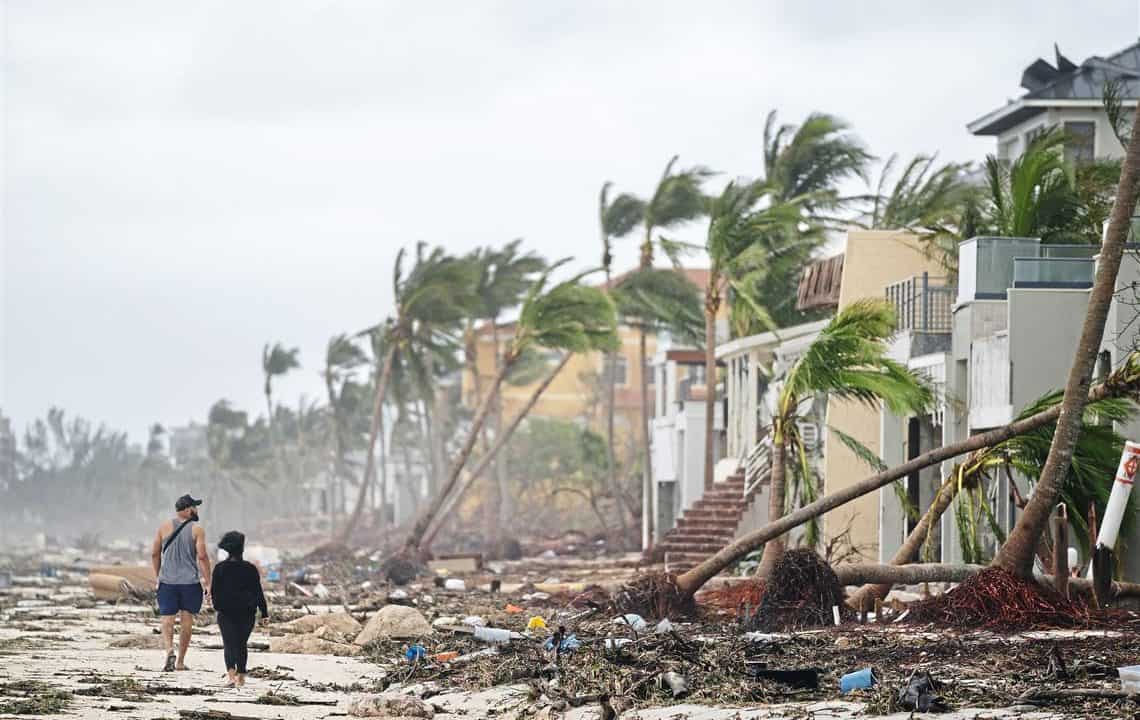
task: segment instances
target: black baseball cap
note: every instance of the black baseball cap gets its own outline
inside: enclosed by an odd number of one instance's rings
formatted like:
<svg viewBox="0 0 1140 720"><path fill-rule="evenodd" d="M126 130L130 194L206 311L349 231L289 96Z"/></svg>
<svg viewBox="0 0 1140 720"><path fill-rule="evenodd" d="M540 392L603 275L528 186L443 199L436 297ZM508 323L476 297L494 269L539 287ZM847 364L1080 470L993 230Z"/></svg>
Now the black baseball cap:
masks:
<svg viewBox="0 0 1140 720"><path fill-rule="evenodd" d="M185 494L176 500L175 507L176 511L181 511L191 507L196 507L202 505L202 500L198 499L194 499L191 495Z"/></svg>

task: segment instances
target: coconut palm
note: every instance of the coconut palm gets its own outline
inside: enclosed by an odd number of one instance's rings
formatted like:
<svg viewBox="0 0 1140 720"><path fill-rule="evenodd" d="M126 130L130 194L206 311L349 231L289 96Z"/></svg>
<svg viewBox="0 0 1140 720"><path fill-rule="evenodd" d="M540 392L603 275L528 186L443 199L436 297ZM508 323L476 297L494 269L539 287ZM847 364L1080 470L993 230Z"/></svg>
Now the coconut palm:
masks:
<svg viewBox="0 0 1140 720"><path fill-rule="evenodd" d="M333 481L335 485L338 505L331 510L334 523L345 488L344 480L351 475L346 465L346 454L349 444L348 433L352 418L347 401L352 400L352 393L347 391L357 369L368 362L367 354L346 334L332 336L327 343L323 376L325 384L329 411L328 417L333 444Z"/></svg>
<svg viewBox="0 0 1140 720"><path fill-rule="evenodd" d="M877 299L863 299L843 308L780 380L772 420L772 466L770 484L769 521L775 520L785 514L786 480L789 463L795 466L794 475L800 480L803 499L807 504L816 499L808 455L797 425L802 402L820 393L877 407L882 403L895 414L921 413L932 403L932 393L926 383L904 365L887 357L887 344L895 331L894 309L888 302ZM784 544L782 537L766 543L758 574L766 578L782 556Z"/></svg>
<svg viewBox="0 0 1140 720"><path fill-rule="evenodd" d="M702 188L703 183L714 174L707 167L695 166L679 170L675 167L680 156L675 155L667 163L649 200L644 203L641 218L644 234L639 249L639 271L653 269L656 248L660 248L677 267L680 263L680 256L684 249L682 245L661 235L659 231L676 229L705 215L706 203ZM648 365L647 339L648 325L638 326L641 411L641 446L643 461L643 525L651 541L653 520L647 509L651 493L652 463L649 433L650 406L647 371ZM648 293L651 288L645 287L642 293ZM658 304L654 299L650 307Z"/></svg>
<svg viewBox="0 0 1140 720"><path fill-rule="evenodd" d="M1040 134L1031 141L1024 153L1008 164L992 155L987 157L985 165L987 193L984 217L991 233L1005 237L1040 237L1044 243L1077 242L1085 239L1076 230L1080 215L1080 204L1075 189L1074 169L1065 163L1063 154L1065 135L1057 129L1052 128Z"/></svg>
<svg viewBox="0 0 1140 720"><path fill-rule="evenodd" d="M784 203L771 203L771 186L766 183L738 180L729 183L718 197L709 202L709 219L705 247L710 263L709 279L704 296L706 395L704 482L707 489L713 484L714 452L713 448L716 374L716 320L725 297L732 292L738 322L746 316L771 330L776 327L763 299L753 294L758 283L752 280L768 271L767 264L779 247L795 240L800 234L801 200Z"/></svg>
<svg viewBox="0 0 1140 720"><path fill-rule="evenodd" d="M1088 401L1087 391L1103 338L1108 314L1116 288L1117 278L1136 205L1137 191L1140 184L1140 110L1138 105L1134 118L1112 213L1098 260L1096 278L1090 292L1087 312L1062 400L1060 415L1047 458L1031 498L993 563L1018 575L1031 575L1035 548L1060 494L1080 431L1084 408Z"/></svg>
<svg viewBox="0 0 1140 720"><path fill-rule="evenodd" d="M507 376L528 351L539 347L574 352L611 349L617 345L616 316L612 302L601 290L583 285L579 276L547 288L551 273L567 261L554 265L533 284L522 304L512 337L503 352L501 365L487 393L476 410L465 440L453 462L444 484L434 495L426 511L419 516L404 544L403 554L405 558L418 557L425 534L453 490L468 459L499 391Z"/></svg>
<svg viewBox="0 0 1140 720"><path fill-rule="evenodd" d="M279 480L284 479L285 473L284 464L280 456L280 450L278 440L275 435L275 412L272 400L272 383L274 378L281 377L292 370L300 367L298 348L287 349L279 343L274 343L271 347L268 343L263 347L262 360L262 369L264 377L264 394L266 399L267 413L267 420L271 442L277 459L277 469Z"/></svg>
<svg viewBox="0 0 1140 720"><path fill-rule="evenodd" d="M891 559L891 564L900 565L916 562L932 536L930 531L957 497L973 494L968 507L959 509L960 514L970 514L985 502L983 493L979 492L985 482L994 481L1002 474L1013 484L1012 469L1027 477L1037 477L1044 466L1056 422L1052 421L1031 430L975 452L955 467L943 482L930 506ZM1086 408L1081 433L1061 496L1074 530L1074 536L1087 557L1092 540L1086 520L1089 507L1095 507L1098 516L1103 516L1110 489L1102 480L1113 475L1125 441L1113 428L1113 423L1128 422L1136 415L1136 408L1132 401L1124 398L1103 398L1090 402ZM980 562L975 518L958 521L965 563ZM1024 408L1014 421L1022 421L1058 405L1062 394L1056 390ZM889 591L890 585L867 584L848 600L853 607L865 606L867 597L884 597ZM1137 497L1129 497L1129 508L1122 521L1122 535L1127 536L1136 522ZM983 515L992 519L992 513L982 510ZM1001 536L1000 528L994 527L995 535Z"/></svg>
<svg viewBox="0 0 1140 720"><path fill-rule="evenodd" d="M377 358L374 400L364 470L353 512L341 531L340 541L346 543L355 529L363 513L376 460L375 451L381 424L382 411L397 350L406 351L423 338L423 333L417 333L419 324L424 323L434 327L449 327L458 325L466 316L472 300L475 277L472 263L448 254L438 247L428 252L425 244L419 243L416 248L415 263L408 273L404 273L405 251L398 252L393 271L393 292L396 307L394 315L377 328L369 328L365 333L377 331L382 335L383 358Z"/></svg>
<svg viewBox="0 0 1140 720"><path fill-rule="evenodd" d="M607 291L611 290L613 257L612 252L612 240L623 238L632 233L645 217L645 202L630 193L619 194L611 200L609 196L612 183L608 181L603 184L599 197L599 222L602 245L602 266ZM610 353L606 355L605 392L607 484L609 492L617 498L626 497L619 488L615 450L615 414L617 377L616 372L616 353ZM621 510L624 503L619 501L619 514L624 536L625 532L625 520Z"/></svg>
<svg viewBox="0 0 1140 720"><path fill-rule="evenodd" d="M482 322L490 326L494 372L498 371L500 363L499 319L505 311L519 304L538 275L546 269L546 260L534 253L521 251L521 239L516 239L499 248L482 248L471 254L468 259L477 267L478 277L475 288L475 302L468 317L464 338L466 363L471 372L475 406L483 399L482 380L478 366L476 324ZM488 501L486 523L488 544L495 548L501 529L501 518L509 515L510 494L506 490L505 466L496 462L494 469L494 480ZM491 428L497 436L502 427L501 404L497 399L492 410ZM489 448L486 426L481 436L483 452Z"/></svg>

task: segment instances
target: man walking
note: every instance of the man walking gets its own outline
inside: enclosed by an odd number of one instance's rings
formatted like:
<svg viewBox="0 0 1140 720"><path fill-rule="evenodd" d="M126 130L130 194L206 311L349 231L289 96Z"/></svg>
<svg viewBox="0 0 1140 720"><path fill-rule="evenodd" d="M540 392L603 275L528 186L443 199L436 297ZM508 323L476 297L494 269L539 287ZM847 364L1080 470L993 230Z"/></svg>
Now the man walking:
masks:
<svg viewBox="0 0 1140 720"><path fill-rule="evenodd" d="M193 616L200 611L204 596L210 595L211 567L206 545L204 530L195 523L199 519L197 508L203 502L186 494L175 502L176 517L158 528L152 550L152 562L158 581L157 599L162 623L163 646L166 654L164 671L185 670L185 658L191 638L193 626ZM173 647L173 632L176 615L180 624L179 647L176 659Z"/></svg>

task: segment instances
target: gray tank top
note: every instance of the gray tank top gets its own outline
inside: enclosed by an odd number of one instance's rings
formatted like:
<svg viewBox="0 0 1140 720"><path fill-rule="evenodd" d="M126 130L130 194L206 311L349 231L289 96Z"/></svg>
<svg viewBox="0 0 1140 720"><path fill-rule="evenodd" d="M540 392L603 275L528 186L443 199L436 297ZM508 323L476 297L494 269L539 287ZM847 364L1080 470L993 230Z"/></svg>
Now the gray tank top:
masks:
<svg viewBox="0 0 1140 720"><path fill-rule="evenodd" d="M178 534L162 553L158 582L168 584L194 584L199 582L199 570L197 562L196 544L193 532L193 526L191 525L181 530ZM172 526L176 531L183 521L178 518L174 518ZM164 545L169 537L168 535L163 538ZM189 524L194 521L185 521Z"/></svg>

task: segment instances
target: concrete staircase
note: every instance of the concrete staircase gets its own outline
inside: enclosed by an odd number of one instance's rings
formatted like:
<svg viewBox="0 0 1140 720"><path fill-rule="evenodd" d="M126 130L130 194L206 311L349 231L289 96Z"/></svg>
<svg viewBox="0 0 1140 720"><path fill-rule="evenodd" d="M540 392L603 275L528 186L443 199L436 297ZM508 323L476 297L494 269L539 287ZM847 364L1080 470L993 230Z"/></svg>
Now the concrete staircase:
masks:
<svg viewBox="0 0 1140 720"><path fill-rule="evenodd" d="M715 485L678 518L676 525L660 540L664 551L665 565L668 572L679 573L689 569L705 559L735 539L737 530L744 513L751 501L744 496L745 476L743 469Z"/></svg>

